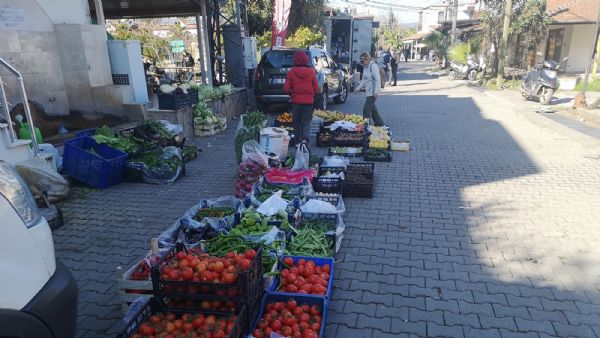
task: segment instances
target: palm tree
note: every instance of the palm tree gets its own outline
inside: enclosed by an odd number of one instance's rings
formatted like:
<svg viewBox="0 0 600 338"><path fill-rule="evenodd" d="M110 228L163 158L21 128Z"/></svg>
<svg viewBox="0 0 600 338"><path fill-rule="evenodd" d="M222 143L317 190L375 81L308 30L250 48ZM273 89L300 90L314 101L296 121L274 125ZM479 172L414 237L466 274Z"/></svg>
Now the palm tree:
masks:
<svg viewBox="0 0 600 338"><path fill-rule="evenodd" d="M443 67L445 66L443 63L447 56L449 46L449 42L448 37L441 32L435 31L428 36L424 39L424 43L426 44L428 48L433 50L436 54L438 64Z"/></svg>

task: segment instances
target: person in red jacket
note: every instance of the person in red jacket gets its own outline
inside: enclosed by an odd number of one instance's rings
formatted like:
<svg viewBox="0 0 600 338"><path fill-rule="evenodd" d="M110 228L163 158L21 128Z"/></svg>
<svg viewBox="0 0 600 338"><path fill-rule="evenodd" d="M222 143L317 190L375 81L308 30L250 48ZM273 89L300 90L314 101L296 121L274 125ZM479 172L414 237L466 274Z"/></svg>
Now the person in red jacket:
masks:
<svg viewBox="0 0 600 338"><path fill-rule="evenodd" d="M287 74L284 86L284 91L290 95L292 104L292 124L294 129L295 143L297 144L303 141L309 142L310 130L310 125L313 115L314 97L318 90L318 84L315 69L308 65L309 57L304 51L299 51L294 54L294 66Z"/></svg>

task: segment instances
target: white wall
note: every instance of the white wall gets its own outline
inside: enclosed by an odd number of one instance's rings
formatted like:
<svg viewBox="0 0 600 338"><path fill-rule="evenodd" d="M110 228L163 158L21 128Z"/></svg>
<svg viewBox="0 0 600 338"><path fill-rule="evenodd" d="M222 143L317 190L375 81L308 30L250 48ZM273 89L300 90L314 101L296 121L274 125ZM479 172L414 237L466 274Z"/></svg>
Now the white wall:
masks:
<svg viewBox="0 0 600 338"><path fill-rule="evenodd" d="M587 67L588 60L592 46L595 41L593 26L593 24L583 24L579 25L572 25L572 29L570 38L570 42L568 50L568 55L569 59L567 62L566 72L585 72L585 68ZM563 57L566 55L563 52Z"/></svg>
<svg viewBox="0 0 600 338"><path fill-rule="evenodd" d="M50 115L65 115L69 113L69 106L61 67L60 56L54 31L52 21L34 0L3 0L0 9L0 56L18 70L23 76L28 98L41 104ZM6 90L7 98L11 107L21 102L21 98L16 78L0 67L0 75L6 84Z"/></svg>
<svg viewBox="0 0 600 338"><path fill-rule="evenodd" d="M91 20L88 2L87 0L36 0L40 7L43 9L54 24L90 24Z"/></svg>

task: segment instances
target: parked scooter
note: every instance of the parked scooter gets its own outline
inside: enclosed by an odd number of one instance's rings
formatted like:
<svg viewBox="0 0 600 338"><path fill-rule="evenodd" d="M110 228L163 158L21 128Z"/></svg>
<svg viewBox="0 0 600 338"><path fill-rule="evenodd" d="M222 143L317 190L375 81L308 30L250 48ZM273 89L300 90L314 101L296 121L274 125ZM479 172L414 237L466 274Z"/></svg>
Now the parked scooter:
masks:
<svg viewBox="0 0 600 338"><path fill-rule="evenodd" d="M560 64L553 60L546 60L540 70L540 67L533 68L523 77L522 82L523 80L521 91L522 96L526 99L533 97L539 97L539 103L545 105L549 104L555 91L558 89L559 85L558 72L560 69ZM564 62L569 59L567 57L560 62Z"/></svg>
<svg viewBox="0 0 600 338"><path fill-rule="evenodd" d="M479 71L483 71L484 67L476 62L470 54L467 58L467 64L465 65L452 62L450 63L449 80L464 79L466 78L471 81L477 80L476 79Z"/></svg>

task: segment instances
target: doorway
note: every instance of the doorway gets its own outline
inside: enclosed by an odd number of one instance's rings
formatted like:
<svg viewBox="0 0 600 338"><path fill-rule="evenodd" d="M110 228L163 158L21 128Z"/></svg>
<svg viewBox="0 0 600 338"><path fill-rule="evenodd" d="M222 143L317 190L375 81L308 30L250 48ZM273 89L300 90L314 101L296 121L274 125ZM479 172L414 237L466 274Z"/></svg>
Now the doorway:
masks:
<svg viewBox="0 0 600 338"><path fill-rule="evenodd" d="M548 41L546 51L546 60L553 60L560 63L563 42L564 38L564 29L557 29L555 30L550 30L548 37Z"/></svg>

